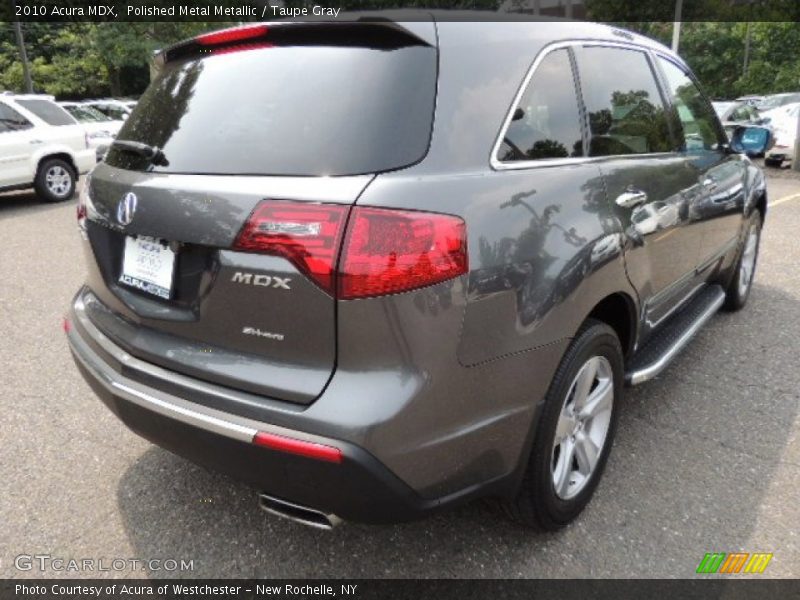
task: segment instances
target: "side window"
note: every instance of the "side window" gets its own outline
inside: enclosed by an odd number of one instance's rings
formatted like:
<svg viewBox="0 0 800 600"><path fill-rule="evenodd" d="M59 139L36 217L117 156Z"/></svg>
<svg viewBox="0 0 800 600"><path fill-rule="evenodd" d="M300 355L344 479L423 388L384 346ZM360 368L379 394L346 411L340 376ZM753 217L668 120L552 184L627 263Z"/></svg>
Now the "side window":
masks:
<svg viewBox="0 0 800 600"><path fill-rule="evenodd" d="M16 102L25 109L29 111L50 125L55 126L73 125L78 122L66 112L63 108L48 100L36 99L18 99Z"/></svg>
<svg viewBox="0 0 800 600"><path fill-rule="evenodd" d="M590 156L600 156L670 152L674 149L670 134L665 106L648 59L645 53L639 50L605 47L583 47L577 54L578 67L585 106L588 114L590 129Z"/></svg>
<svg viewBox="0 0 800 600"><path fill-rule="evenodd" d="M663 70L672 100L675 107L683 132L682 149L689 152L713 151L717 149L720 142L718 120L709 103L687 73L670 61L659 57L659 61Z"/></svg>
<svg viewBox="0 0 800 600"><path fill-rule="evenodd" d="M0 132L25 130L33 126L25 117L4 103L0 102Z"/></svg>
<svg viewBox="0 0 800 600"><path fill-rule="evenodd" d="M553 158L579 157L583 155L583 144L578 104L569 54L565 48L548 53L534 72L506 131L497 156L498 160L505 162L524 161Z"/></svg>

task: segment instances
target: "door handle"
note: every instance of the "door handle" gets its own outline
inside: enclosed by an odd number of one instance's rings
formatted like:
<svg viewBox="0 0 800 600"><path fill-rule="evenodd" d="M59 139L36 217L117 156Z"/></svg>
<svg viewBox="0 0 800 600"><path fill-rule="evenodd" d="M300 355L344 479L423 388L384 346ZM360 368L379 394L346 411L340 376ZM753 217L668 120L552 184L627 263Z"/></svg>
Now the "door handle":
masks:
<svg viewBox="0 0 800 600"><path fill-rule="evenodd" d="M31 139L29 143L32 145L39 144L43 143L42 140L36 139L32 140Z"/></svg>
<svg viewBox="0 0 800 600"><path fill-rule="evenodd" d="M706 177L702 182L703 187L708 190L711 191L715 190L718 186L716 180L710 177Z"/></svg>
<svg viewBox="0 0 800 600"><path fill-rule="evenodd" d="M618 206L625 208L632 208L647 201L648 197L644 191L635 188L630 185L624 192L617 197L615 201Z"/></svg>

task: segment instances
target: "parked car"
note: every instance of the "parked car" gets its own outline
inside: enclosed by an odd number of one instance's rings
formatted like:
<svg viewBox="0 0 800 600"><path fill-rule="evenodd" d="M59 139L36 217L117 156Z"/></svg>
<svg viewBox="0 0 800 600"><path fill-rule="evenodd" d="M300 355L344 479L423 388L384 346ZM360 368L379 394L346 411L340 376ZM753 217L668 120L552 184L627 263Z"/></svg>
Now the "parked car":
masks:
<svg viewBox="0 0 800 600"><path fill-rule="evenodd" d="M75 119L55 103L52 96L3 93L0 97L0 191L34 187L41 199L50 202L66 200L73 196L79 174L86 173L95 163L95 153L89 146L87 135Z"/></svg>
<svg viewBox="0 0 800 600"><path fill-rule="evenodd" d="M631 218L632 223L639 233L643 235L649 234L661 229L665 229L675 225L678 219L678 208L672 204L668 204L662 201L651 202L634 208Z"/></svg>
<svg viewBox="0 0 800 600"><path fill-rule="evenodd" d="M783 106L773 111L772 118L776 138L774 146L765 153L765 166L781 167L785 161L790 163L794 160L798 123L800 116L800 102Z"/></svg>
<svg viewBox="0 0 800 600"><path fill-rule="evenodd" d="M574 519L589 502L609 457L625 384L638 385L658 375L719 308L741 309L750 295L767 199L764 175L742 152L750 127L738 127L729 143L717 116L682 59L655 41L605 25L578 23L432 21L393 22L388 12L362 22L255 24L199 36L158 53L158 73L81 194L77 222L88 257L88 277L70 307L64 327L78 368L102 401L136 433L180 455L254 484L264 510L324 529L343 519L375 523L407 520L476 497L499 496L514 519L533 527L556 530ZM650 202L663 215L654 231L635 232L634 213Z"/></svg>
<svg viewBox="0 0 800 600"><path fill-rule="evenodd" d="M796 93L785 93L766 96L762 102L758 105L758 109L763 113L791 104L800 102L800 92Z"/></svg>
<svg viewBox="0 0 800 600"><path fill-rule="evenodd" d="M759 125L770 132L770 135L774 136L769 118L765 118L754 106L746 103L736 102L714 101L712 105L722 123L729 140L736 129L742 125ZM748 156L760 156L764 154L755 154L749 153Z"/></svg>
<svg viewBox="0 0 800 600"><path fill-rule="evenodd" d="M97 161L102 160L124 121L114 120L91 106L75 102L60 102L59 105L72 115L81 124L88 134L89 145L95 150Z"/></svg>
<svg viewBox="0 0 800 600"><path fill-rule="evenodd" d="M101 99L97 100L88 100L83 103L94 108L115 121L125 121L132 111L136 103L134 102L132 107L130 103L114 99Z"/></svg>
<svg viewBox="0 0 800 600"><path fill-rule="evenodd" d="M714 101L712 104L715 111L723 124L730 123L734 124L751 123L759 124L763 122L763 118L756 107L750 104L734 101Z"/></svg>
<svg viewBox="0 0 800 600"><path fill-rule="evenodd" d="M766 98L766 96L751 95L749 96L744 96L736 98L736 102L743 103L754 106L758 106L762 104Z"/></svg>

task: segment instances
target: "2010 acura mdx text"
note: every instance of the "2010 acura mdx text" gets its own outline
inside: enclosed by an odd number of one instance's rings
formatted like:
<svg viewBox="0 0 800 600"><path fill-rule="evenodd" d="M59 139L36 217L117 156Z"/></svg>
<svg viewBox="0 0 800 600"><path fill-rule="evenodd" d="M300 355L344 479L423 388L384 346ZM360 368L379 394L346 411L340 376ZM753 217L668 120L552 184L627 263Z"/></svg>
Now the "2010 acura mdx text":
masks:
<svg viewBox="0 0 800 600"><path fill-rule="evenodd" d="M407 520L472 497L500 497L515 520L542 529L556 529L576 518L594 493L609 455L625 384L636 385L657 375L719 308L740 309L749 297L766 203L764 176L741 151L751 128L736 130L730 141L684 61L658 43L605 25L525 22L483 23L438 21L435 16L414 22L354 18L335 22L260 24L205 34L159 53L159 72L86 184L79 199L78 216L89 272L68 313L65 330L79 370L103 401L130 429L172 452L252 483L264 509L321 528L346 520L376 523Z"/></svg>

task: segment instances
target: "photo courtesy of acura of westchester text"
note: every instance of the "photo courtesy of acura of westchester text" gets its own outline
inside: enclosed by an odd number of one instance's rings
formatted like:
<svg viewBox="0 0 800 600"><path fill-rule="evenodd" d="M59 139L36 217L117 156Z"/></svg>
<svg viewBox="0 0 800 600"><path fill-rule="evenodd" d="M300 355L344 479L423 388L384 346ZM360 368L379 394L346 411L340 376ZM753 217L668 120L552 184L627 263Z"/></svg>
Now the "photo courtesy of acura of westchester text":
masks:
<svg viewBox="0 0 800 600"><path fill-rule="evenodd" d="M53 589L79 579L102 597L277 596L454 597L548 591L548 580L607 579L608 593L625 593L627 579L646 579L651 593L682 595L690 589L770 595L800 593L800 246L800 142L800 6L783 0L446 0L427 2L260 0L106 2L83 1L5 1L0 22L0 409L0 596L60 595ZM173 589L172 579L198 580Z"/></svg>

